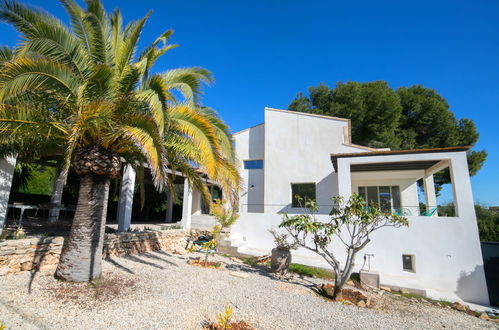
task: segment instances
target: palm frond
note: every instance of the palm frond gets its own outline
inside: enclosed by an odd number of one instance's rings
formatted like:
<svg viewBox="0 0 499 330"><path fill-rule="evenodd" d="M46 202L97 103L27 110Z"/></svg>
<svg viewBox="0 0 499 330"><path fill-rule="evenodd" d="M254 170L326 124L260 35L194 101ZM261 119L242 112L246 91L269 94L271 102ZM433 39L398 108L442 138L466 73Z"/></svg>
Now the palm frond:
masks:
<svg viewBox="0 0 499 330"><path fill-rule="evenodd" d="M67 95L67 97L76 97L78 93L78 86L79 80L70 68L61 63L47 59L18 58L5 64L3 69L0 73L0 99L9 98L30 90L47 89L54 89L59 90Z"/></svg>

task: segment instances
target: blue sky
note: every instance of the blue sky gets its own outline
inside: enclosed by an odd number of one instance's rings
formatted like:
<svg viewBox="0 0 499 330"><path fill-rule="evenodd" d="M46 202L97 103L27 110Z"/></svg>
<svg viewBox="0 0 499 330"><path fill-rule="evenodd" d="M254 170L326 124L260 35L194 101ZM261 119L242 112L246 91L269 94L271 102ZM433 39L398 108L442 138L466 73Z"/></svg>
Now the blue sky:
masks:
<svg viewBox="0 0 499 330"><path fill-rule="evenodd" d="M486 164L472 180L475 201L490 205L499 205L499 151L497 147L499 136L499 18L499 1L292 1L288 0L258 1L103 1L109 11L119 6L127 20L143 17L150 8L154 10L142 36L143 43L153 41L160 32L171 27L176 30L171 42L181 45L164 57L155 68L162 70L182 66L202 66L214 72L216 84L205 91L204 104L217 110L235 132L263 121L263 110L265 106L285 109L296 93L323 82L331 86L340 81L362 81L385 80L394 88L419 84L436 89L448 102L458 118L466 117L474 120L481 135L475 149L486 149L489 154ZM57 1L27 1L41 7L66 20L64 12ZM0 44L14 45L18 37L10 27L0 24ZM443 200L450 195L447 188Z"/></svg>

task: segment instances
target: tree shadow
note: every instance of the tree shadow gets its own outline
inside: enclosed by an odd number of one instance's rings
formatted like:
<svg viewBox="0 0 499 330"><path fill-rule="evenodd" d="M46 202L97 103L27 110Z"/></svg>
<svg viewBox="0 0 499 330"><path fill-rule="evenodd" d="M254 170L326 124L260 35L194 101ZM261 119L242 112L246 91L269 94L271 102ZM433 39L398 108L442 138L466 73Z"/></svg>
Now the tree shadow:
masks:
<svg viewBox="0 0 499 330"><path fill-rule="evenodd" d="M474 269L469 272L461 271L460 276L457 282L457 287L455 292L458 297L464 301L473 303L489 305L487 287L485 277L484 269L483 265L476 265Z"/></svg>
<svg viewBox="0 0 499 330"><path fill-rule="evenodd" d="M177 267L179 266L175 263L168 260L164 258L162 258L153 254L148 252L149 253L144 253L139 255L139 256L148 258L165 262L166 263L173 266ZM160 252L158 251L153 251L156 252Z"/></svg>
<svg viewBox="0 0 499 330"><path fill-rule="evenodd" d="M111 258L109 258L105 260L107 261L114 266L131 274L135 274L132 270L120 264L115 260Z"/></svg>
<svg viewBox="0 0 499 330"><path fill-rule="evenodd" d="M31 260L30 279L28 285L28 293L31 294L32 290L32 285L37 274L40 270L40 268L46 257L51 251L48 245L53 241L54 237L40 237L36 243L36 247L32 261Z"/></svg>
<svg viewBox="0 0 499 330"><path fill-rule="evenodd" d="M264 276L270 279L281 282L298 285L311 289L316 288L316 283L313 282L302 276L291 273L289 277L278 276L277 274L271 272L270 268L262 265L258 265L236 264L228 264L226 267L227 270L254 274Z"/></svg>
<svg viewBox="0 0 499 330"><path fill-rule="evenodd" d="M155 263L151 262L141 259L134 255L128 255L123 257L125 259L135 262L151 266L155 268L161 269L165 269L166 268L162 266Z"/></svg>

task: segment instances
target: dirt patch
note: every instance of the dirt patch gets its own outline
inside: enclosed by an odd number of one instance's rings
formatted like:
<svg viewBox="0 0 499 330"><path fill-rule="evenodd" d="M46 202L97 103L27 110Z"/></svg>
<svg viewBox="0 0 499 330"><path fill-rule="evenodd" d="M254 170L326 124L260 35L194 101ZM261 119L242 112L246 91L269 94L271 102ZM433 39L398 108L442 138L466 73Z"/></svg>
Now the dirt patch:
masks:
<svg viewBox="0 0 499 330"><path fill-rule="evenodd" d="M283 282L277 282L275 285L276 289L280 290L280 291L303 295L309 295L313 294L310 290L304 287L287 283Z"/></svg>
<svg viewBox="0 0 499 330"><path fill-rule="evenodd" d="M91 282L86 282L82 283L76 282L64 282L60 281L54 282L52 286L47 289L47 291L51 297L58 301L73 304L85 309L90 309L94 307L99 303L105 303L122 297L133 291L135 286L135 281L113 273L108 274L103 274L103 276Z"/></svg>
<svg viewBox="0 0 499 330"><path fill-rule="evenodd" d="M221 269L225 267L225 266L226 265L221 262L212 261L208 261L200 260L200 258L196 258L194 259L190 259L186 262L189 264L195 266L207 268Z"/></svg>

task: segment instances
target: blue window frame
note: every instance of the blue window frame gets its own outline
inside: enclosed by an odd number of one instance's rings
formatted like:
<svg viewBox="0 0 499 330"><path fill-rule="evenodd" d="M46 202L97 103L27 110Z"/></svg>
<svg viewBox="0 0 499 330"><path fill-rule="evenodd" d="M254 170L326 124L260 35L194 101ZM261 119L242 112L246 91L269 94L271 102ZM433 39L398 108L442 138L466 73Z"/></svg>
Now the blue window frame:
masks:
<svg viewBox="0 0 499 330"><path fill-rule="evenodd" d="M244 169L262 169L263 167L263 160L245 160L244 163Z"/></svg>

